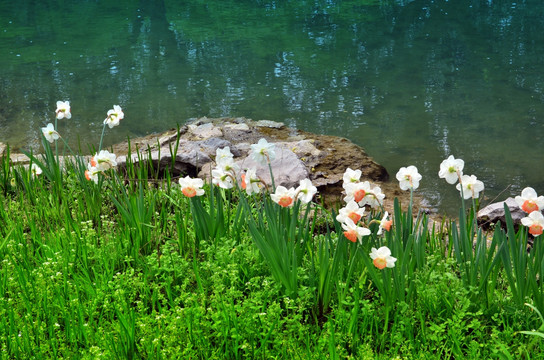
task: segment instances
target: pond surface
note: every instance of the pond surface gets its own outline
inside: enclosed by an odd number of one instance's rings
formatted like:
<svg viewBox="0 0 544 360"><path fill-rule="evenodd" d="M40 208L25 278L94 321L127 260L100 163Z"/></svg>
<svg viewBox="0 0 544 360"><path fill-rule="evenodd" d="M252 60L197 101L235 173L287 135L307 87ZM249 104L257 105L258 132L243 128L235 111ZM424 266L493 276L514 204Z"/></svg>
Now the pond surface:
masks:
<svg viewBox="0 0 544 360"><path fill-rule="evenodd" d="M122 106L126 114L121 126L106 130L105 144L172 128L194 117L238 116L279 121L303 130L346 137L362 147L394 177L400 166L416 165L424 177L419 190L432 205L447 213L458 206L458 191L437 177L440 162L450 154L465 159L465 174L475 174L486 185L485 204L499 194L501 199L530 185L544 195L544 118L544 3L540 0L513 1L491 0L361 0L269 1L261 0L123 1L12 1L0 0L0 140L15 148L40 149L40 128L53 121L56 100L70 100L73 119L59 121L59 131L70 143L97 146L106 112L116 103Z"/></svg>

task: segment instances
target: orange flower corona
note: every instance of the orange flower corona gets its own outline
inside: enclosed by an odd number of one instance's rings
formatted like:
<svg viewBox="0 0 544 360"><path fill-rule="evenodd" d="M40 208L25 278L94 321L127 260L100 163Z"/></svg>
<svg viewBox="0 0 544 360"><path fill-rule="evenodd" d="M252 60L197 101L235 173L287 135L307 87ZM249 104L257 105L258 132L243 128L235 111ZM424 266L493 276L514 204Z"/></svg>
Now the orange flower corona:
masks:
<svg viewBox="0 0 544 360"><path fill-rule="evenodd" d="M350 231L344 231L344 236L349 240L352 242L356 242L357 240L357 236L356 231L352 230Z"/></svg>
<svg viewBox="0 0 544 360"><path fill-rule="evenodd" d="M381 270L385 268L387 266L387 262L386 259L382 257L379 257L373 260L373 264L379 269Z"/></svg>
<svg viewBox="0 0 544 360"><path fill-rule="evenodd" d="M530 200L526 200L522 205L521 207L523 211L524 211L527 213L531 213L531 212L539 210L539 208L538 206L534 201Z"/></svg>
<svg viewBox="0 0 544 360"><path fill-rule="evenodd" d="M354 223L355 224L361 219L361 215L357 214L359 213L354 212L350 212L348 216Z"/></svg>
<svg viewBox="0 0 544 360"><path fill-rule="evenodd" d="M293 201L293 199L289 196L282 196L278 202L279 205L283 207L287 207L290 206Z"/></svg>
<svg viewBox="0 0 544 360"><path fill-rule="evenodd" d="M361 189L354 191L354 198L355 202L360 202L366 195L366 191L362 189Z"/></svg>
<svg viewBox="0 0 544 360"><path fill-rule="evenodd" d="M543 228L542 226L537 224L534 224L529 227L529 233L535 236L538 236L542 234L543 232Z"/></svg>
<svg viewBox="0 0 544 360"><path fill-rule="evenodd" d="M390 231L392 224L392 220L386 220L388 221L383 221L382 228L387 231Z"/></svg>
<svg viewBox="0 0 544 360"><path fill-rule="evenodd" d="M244 191L245 190L247 186L245 181L246 175L247 174L242 174L241 177L241 187Z"/></svg>
<svg viewBox="0 0 544 360"><path fill-rule="evenodd" d="M182 193L186 196L188 197L192 197L196 196L196 189L193 187L186 187L182 189Z"/></svg>

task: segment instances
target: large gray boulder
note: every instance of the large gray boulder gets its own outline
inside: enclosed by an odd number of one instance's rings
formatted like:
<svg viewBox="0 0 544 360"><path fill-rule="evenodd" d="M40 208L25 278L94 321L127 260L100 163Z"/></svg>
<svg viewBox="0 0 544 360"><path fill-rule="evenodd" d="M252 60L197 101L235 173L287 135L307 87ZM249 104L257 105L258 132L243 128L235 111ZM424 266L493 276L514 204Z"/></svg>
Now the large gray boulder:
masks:
<svg viewBox="0 0 544 360"><path fill-rule="evenodd" d="M485 228L487 228L495 224L499 221L504 225L505 223L505 215L504 204L506 204L512 217L513 223L517 226L521 223L521 219L527 215L519 206L516 202L514 198L510 197L504 201L493 203L485 207L478 211L477 216L477 220L479 225Z"/></svg>
<svg viewBox="0 0 544 360"><path fill-rule="evenodd" d="M300 181L309 177L309 173L303 161L288 147L290 143L278 143L275 150L276 154L276 158L271 163L272 173L274 177L274 182L276 186L281 185L287 188L298 186ZM272 184L270 169L256 162L250 155L236 162L243 169L253 168L257 170L256 175L267 184Z"/></svg>
<svg viewBox="0 0 544 360"><path fill-rule="evenodd" d="M276 146L276 158L271 165L276 185L282 185L288 187L297 186L300 180L309 178L320 192L336 193L340 198L343 173L349 167L362 170L364 180L375 182L383 182L388 180L388 174L385 168L372 160L362 148L343 138L333 136L319 135L285 127L282 123L267 120L255 121L243 118L203 118L195 120L179 129L173 129L166 132L132 140L130 146L133 152L140 152L139 156L134 153L130 156L135 166L140 161L150 159L160 172L168 169L175 176L197 176L209 179L214 163L216 149L228 146L242 169L254 167L263 180L270 183L270 172L267 166L256 164L250 156L250 145L257 143L262 137ZM128 147L128 143L113 145L113 151L119 156L117 160L119 169L126 166Z"/></svg>

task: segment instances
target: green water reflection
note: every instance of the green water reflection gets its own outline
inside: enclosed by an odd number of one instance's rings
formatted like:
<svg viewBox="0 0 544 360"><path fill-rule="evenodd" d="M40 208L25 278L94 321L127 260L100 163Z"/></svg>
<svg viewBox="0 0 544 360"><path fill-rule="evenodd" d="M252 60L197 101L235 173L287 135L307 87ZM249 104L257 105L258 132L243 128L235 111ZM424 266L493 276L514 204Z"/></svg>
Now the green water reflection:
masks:
<svg viewBox="0 0 544 360"><path fill-rule="evenodd" d="M230 0L200 1L0 1L0 140L21 148L39 149L40 128L53 120L56 100L70 100L74 118L60 123L59 132L75 145L79 136L82 143L98 143L105 112L115 104L121 104L127 116L121 126L106 132L105 144L170 128L193 117L242 116L280 121L307 131L344 136L365 148L380 163L386 166L393 177L400 166L417 165L424 177L420 188L433 205L444 210L457 200L456 190L436 178L440 161L451 154L466 160L466 172L476 174L487 186L486 195L491 199L510 184L514 185L502 197L529 186L544 194L543 141L544 89L544 5L543 1L397 0L234 1Z"/></svg>

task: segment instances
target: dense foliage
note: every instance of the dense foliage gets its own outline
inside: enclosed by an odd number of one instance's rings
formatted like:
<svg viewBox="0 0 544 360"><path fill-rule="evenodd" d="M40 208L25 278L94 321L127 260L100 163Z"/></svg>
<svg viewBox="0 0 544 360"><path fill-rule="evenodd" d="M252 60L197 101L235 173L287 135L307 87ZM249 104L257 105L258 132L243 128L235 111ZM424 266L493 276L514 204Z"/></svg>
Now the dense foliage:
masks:
<svg viewBox="0 0 544 360"><path fill-rule="evenodd" d="M499 227L487 235L474 226L473 211L461 212L459 221L437 229L429 225L425 215L402 211L397 201L391 229L378 236L382 211L372 211L360 220L371 231L359 241L351 242L345 237L333 211L298 201L291 207L280 207L266 192L250 196L236 187L229 190L204 184L205 195L188 198L169 176L157 182L150 163L136 167L129 163L125 172L105 171L96 183L85 178L85 164L80 160L61 171L55 155L46 142L46 157L33 157L43 170L42 175L22 167L10 167L9 153L2 158L0 174L1 201L0 344L2 359L55 358L153 358L157 359L194 358L290 358L303 359L336 358L371 359L407 358L539 359L544 348L542 338L518 333L543 327L537 311L544 311L541 283L543 247L538 239L527 252L527 229L521 228L516 232L510 220L506 232ZM369 255L372 247L387 245L397 260L392 268L376 269ZM523 304L534 301L536 312Z"/></svg>

